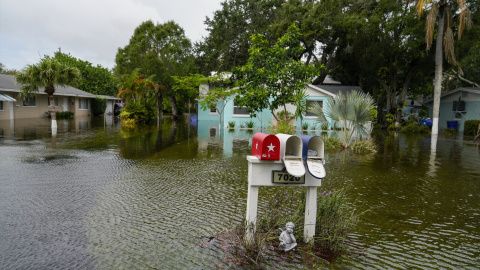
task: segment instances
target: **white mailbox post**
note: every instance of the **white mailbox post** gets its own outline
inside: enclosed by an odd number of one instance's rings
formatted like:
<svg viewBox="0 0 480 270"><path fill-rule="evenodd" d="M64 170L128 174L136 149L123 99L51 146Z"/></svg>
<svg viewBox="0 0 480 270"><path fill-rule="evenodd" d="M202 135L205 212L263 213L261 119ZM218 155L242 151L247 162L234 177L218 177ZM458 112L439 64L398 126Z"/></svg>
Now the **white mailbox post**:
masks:
<svg viewBox="0 0 480 270"><path fill-rule="evenodd" d="M259 186L301 186L306 187L306 204L305 217L304 236L305 242L310 242L315 234L317 203L317 187L321 186L321 179L315 178L307 171L303 177L298 177L292 176L285 171L285 165L283 161L261 160L254 156L247 156L248 164L248 187L247 210L246 218L247 224L247 233L246 237L251 240L256 229L258 198Z"/></svg>

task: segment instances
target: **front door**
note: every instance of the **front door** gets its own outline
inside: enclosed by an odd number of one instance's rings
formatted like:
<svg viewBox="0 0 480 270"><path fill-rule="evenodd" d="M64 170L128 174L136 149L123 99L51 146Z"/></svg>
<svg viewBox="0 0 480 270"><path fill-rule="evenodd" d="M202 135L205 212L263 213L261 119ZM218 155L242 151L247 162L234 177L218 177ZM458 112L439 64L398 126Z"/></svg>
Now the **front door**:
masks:
<svg viewBox="0 0 480 270"><path fill-rule="evenodd" d="M63 103L62 108L63 106L63 111L68 111L68 97L64 97L63 99Z"/></svg>

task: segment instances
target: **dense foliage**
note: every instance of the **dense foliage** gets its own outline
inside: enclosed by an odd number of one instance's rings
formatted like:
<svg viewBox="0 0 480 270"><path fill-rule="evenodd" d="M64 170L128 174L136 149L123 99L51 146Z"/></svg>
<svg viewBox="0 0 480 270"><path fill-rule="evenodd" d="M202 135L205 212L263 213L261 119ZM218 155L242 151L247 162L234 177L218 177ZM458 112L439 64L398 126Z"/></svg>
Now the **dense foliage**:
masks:
<svg viewBox="0 0 480 270"><path fill-rule="evenodd" d="M69 66L75 67L79 69L82 76L76 82L70 85L81 90L97 95L102 95L115 96L117 93L117 87L118 81L116 77L108 69L101 66L100 65L94 66L90 62L75 58L69 54L62 53L57 51L54 55L54 59L58 60L59 62Z"/></svg>
<svg viewBox="0 0 480 270"><path fill-rule="evenodd" d="M155 97L160 117L162 116L164 96L169 102L169 109L175 117L179 113L178 100L182 105L186 104L182 98L181 92L175 91L173 87L175 83L173 76L185 76L194 72L194 59L192 53L192 46L190 40L186 37L183 29L173 21L169 21L163 24L155 24L151 21L145 21L136 28L128 44L124 48L119 48L115 59L116 65L114 70L118 77L127 74L131 74L134 70L138 69L139 73L147 76L156 75L152 79L158 86Z"/></svg>
<svg viewBox="0 0 480 270"><path fill-rule="evenodd" d="M292 23L296 24L301 34L300 40L303 50L297 52L295 59L302 59L304 64L325 67L316 78L311 79L315 85L322 83L327 73L336 80L345 85L359 85L365 91L371 94L378 105L379 121L384 121L386 114L392 113L395 122L400 122L401 110L407 98L419 100L433 94L435 52L426 50L427 41L426 36L437 31L427 33L425 25L432 26L437 20L433 17L426 23L427 16L436 4L448 5L449 18L446 22L446 26L449 30L449 58L454 47L455 62L445 61L442 65L450 79L442 81L445 91L460 86L472 86L480 83L477 70L480 68L479 39L480 0L462 2L450 0L434 1L419 1L419 6L413 1L384 0L378 1L371 0L363 1L348 0L340 1L263 0L259 1L245 0L225 0L220 10L216 11L212 17L206 20L208 34L196 47L197 63L201 73L208 74L212 71L232 71L235 67L244 66L249 58L248 48L254 44L248 41L253 34L262 34L265 43L274 45L278 38L285 34L287 29ZM416 9L424 3L428 4L423 15L419 16ZM473 26L469 31L459 31L463 22L467 30L471 19ZM460 9L457 3L466 5ZM451 46L455 38L455 47Z"/></svg>
<svg viewBox="0 0 480 270"><path fill-rule="evenodd" d="M464 135L467 136L477 136L480 126L480 120L466 120L464 124Z"/></svg>
<svg viewBox="0 0 480 270"><path fill-rule="evenodd" d="M253 116L267 108L278 121L274 111L281 106L286 111L286 104L295 102L296 95L306 87L319 72L319 69L311 65L306 65L299 59L294 59L304 48L299 41L301 34L294 23L283 36L272 46L269 43L262 35L253 35L251 38L252 45L249 51L249 57L247 63L234 69L234 75L237 80L238 94L235 98L235 102L240 106L244 106L249 114Z"/></svg>
<svg viewBox="0 0 480 270"><path fill-rule="evenodd" d="M144 74L139 74L139 69L135 69L132 73L123 75L120 81L118 97L126 102L126 106L121 110L120 117L125 127L131 128L152 123L157 118L156 109L156 103L155 94L159 86L153 81L154 75L147 78Z"/></svg>
<svg viewBox="0 0 480 270"><path fill-rule="evenodd" d="M93 115L96 116L103 114L104 114L107 106L107 99L99 97L96 97L96 98L92 100L91 106L91 110Z"/></svg>

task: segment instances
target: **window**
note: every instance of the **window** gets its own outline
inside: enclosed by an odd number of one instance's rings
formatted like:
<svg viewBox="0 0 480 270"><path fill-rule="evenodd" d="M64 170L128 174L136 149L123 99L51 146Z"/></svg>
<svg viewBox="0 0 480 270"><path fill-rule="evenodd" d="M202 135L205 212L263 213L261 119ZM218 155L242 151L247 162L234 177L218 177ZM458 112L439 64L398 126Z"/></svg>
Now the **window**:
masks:
<svg viewBox="0 0 480 270"><path fill-rule="evenodd" d="M26 107L32 107L36 106L36 103L35 96L31 97L24 98L23 102L23 106Z"/></svg>
<svg viewBox="0 0 480 270"><path fill-rule="evenodd" d="M0 111L3 111L3 101L0 101Z"/></svg>
<svg viewBox="0 0 480 270"><path fill-rule="evenodd" d="M217 128L215 127L209 127L209 133L210 137L216 137Z"/></svg>
<svg viewBox="0 0 480 270"><path fill-rule="evenodd" d="M310 108L314 108L318 106L323 109L323 101L321 100L307 100L307 107ZM313 113L308 111L306 113L306 117L316 117L318 116Z"/></svg>
<svg viewBox="0 0 480 270"><path fill-rule="evenodd" d="M79 109L81 109L85 110L89 109L89 105L88 107L89 104L88 99L79 99Z"/></svg>
<svg viewBox="0 0 480 270"><path fill-rule="evenodd" d="M58 105L58 97L54 97L54 101L56 108ZM50 100L48 97L48 105L50 108Z"/></svg>
<svg viewBox="0 0 480 270"><path fill-rule="evenodd" d="M249 115L249 113L247 113L247 109L246 107L242 107L238 105L238 104L234 102L233 113L235 115Z"/></svg>
<svg viewBox="0 0 480 270"><path fill-rule="evenodd" d="M217 114L217 110L216 106L211 106L209 112L211 114Z"/></svg>

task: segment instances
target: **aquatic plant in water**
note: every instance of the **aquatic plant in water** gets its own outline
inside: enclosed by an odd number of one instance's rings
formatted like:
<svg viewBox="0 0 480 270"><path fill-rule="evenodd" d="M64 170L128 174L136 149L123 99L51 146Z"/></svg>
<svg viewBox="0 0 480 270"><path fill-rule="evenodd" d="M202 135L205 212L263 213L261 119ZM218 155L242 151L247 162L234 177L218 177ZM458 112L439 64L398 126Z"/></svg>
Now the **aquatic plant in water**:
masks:
<svg viewBox="0 0 480 270"><path fill-rule="evenodd" d="M296 263L316 266L320 262L328 263L341 256L358 252L349 243L348 234L352 232L359 220L360 215L350 203L344 190L326 191L318 194L317 206L316 231L313 244L304 244L303 233L304 226L305 200L306 194L304 189L300 190L292 188L284 189L274 194L268 201L264 212L259 215L257 221L257 228L250 241L246 240L245 221L235 226L231 231L224 233L220 236L225 252L229 254L230 259L233 264L238 265L259 267L263 264L268 264L270 259L279 260L291 260L293 256L281 256L277 248L279 244L278 235L278 229L290 221L296 225L293 233L297 238L298 247L295 256Z"/></svg>

